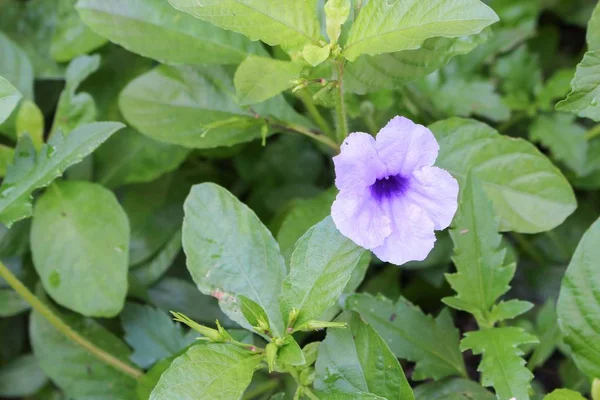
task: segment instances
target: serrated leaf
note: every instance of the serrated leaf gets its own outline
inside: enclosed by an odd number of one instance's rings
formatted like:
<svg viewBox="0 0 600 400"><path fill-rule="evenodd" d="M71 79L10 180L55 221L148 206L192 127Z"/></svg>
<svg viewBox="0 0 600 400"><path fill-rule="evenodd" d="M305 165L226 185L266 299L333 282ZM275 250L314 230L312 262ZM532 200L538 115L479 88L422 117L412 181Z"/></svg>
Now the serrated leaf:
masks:
<svg viewBox="0 0 600 400"><path fill-rule="evenodd" d="M534 305L527 301L514 299L506 301L501 301L493 306L489 314L489 321L493 324L510 319L512 319L525 313L532 309Z"/></svg>
<svg viewBox="0 0 600 400"><path fill-rule="evenodd" d="M176 67L161 66L133 80L123 91L120 96L120 108L125 118L142 133L156 140L192 148L209 148L232 145L252 140L260 137L264 121L256 118L250 113L242 109L235 101L235 91L231 77L223 67Z"/></svg>
<svg viewBox="0 0 600 400"><path fill-rule="evenodd" d="M370 324L385 341L395 355L399 358L417 362L412 378L418 380L429 378L439 379L444 377L457 375L466 376L465 366L458 346L459 338L457 329L453 325L452 320L447 310L440 313L437 318L425 314L418 308L401 296L395 305L390 300L365 294L353 294L345 302L345 308L360 313L363 320Z"/></svg>
<svg viewBox="0 0 600 400"><path fill-rule="evenodd" d="M181 325L175 323L167 313L148 306L144 306L129 302L125 307L120 317L125 333L124 338L134 351L130 358L135 364L144 369L148 368L158 361L176 354L195 340L195 335L185 335Z"/></svg>
<svg viewBox="0 0 600 400"><path fill-rule="evenodd" d="M440 154L435 164L449 171L459 182L462 187L469 171L480 181L487 195L493 203L496 214L500 217L500 230L533 233L549 230L561 224L576 208L576 200L572 189L563 174L532 144L524 140L499 135L494 129L483 123L472 120L453 118L429 126L440 145ZM496 173L501 168L502 174Z"/></svg>
<svg viewBox="0 0 600 400"><path fill-rule="evenodd" d="M362 54L376 55L377 54L416 49L426 40L433 37L446 37L450 38L464 36L479 33L486 27L498 21L498 17L493 10L479 0L437 0L433 2L423 2L418 0L398 1L390 2L386 0L370 0L360 11L351 29L344 50L345 57L352 61Z"/></svg>
<svg viewBox="0 0 600 400"><path fill-rule="evenodd" d="M260 40L272 46L280 45L287 50L301 49L305 44L318 44L320 37L320 27L316 17L317 13L317 2L313 0L280 0L276 2L268 0L169 0L172 6L179 10L187 12L198 18L212 23L220 27L247 35L252 40Z"/></svg>
<svg viewBox="0 0 600 400"><path fill-rule="evenodd" d="M597 220L583 236L568 267L561 286L557 307L559 326L565 342L572 351L571 355L580 370L590 377L600 377L600 343L597 339L600 335L600 292L593 289L600 286L600 273L596 263L600 256L600 249L598 245L600 238L600 220Z"/></svg>
<svg viewBox="0 0 600 400"><path fill-rule="evenodd" d="M364 322L358 314L346 312L335 321L348 323L348 327L344 329L328 329L326 339L320 344L316 365L315 387L318 391L318 397L322 399L339 399L343 398L362 399L396 399L409 400L415 398L398 361L385 342L370 325Z"/></svg>
<svg viewBox="0 0 600 400"><path fill-rule="evenodd" d="M254 43L241 35L220 29L207 22L200 21L171 7L166 0L129 0L125 2L118 0L78 0L77 11L85 23L97 33L135 53L166 63L179 64L238 64L249 54L266 54L260 43Z"/></svg>
<svg viewBox="0 0 600 400"><path fill-rule="evenodd" d="M18 44L13 41L0 31L0 45L1 53L0 62L0 77L4 77L7 81L11 82L26 99L33 100L34 71L28 56L21 48ZM0 119L1 124L2 118Z"/></svg>
<svg viewBox="0 0 600 400"><path fill-rule="evenodd" d="M255 56L249 56L240 64L235 73L234 82L237 95L241 105L247 105L260 103L294 86L294 80L299 78L304 66L299 63L290 62Z"/></svg>
<svg viewBox="0 0 600 400"><path fill-rule="evenodd" d="M471 380L462 378L449 378L440 381L430 382L420 385L416 388L414 393L417 400L495 400L496 398L492 393L485 389L477 383Z"/></svg>
<svg viewBox="0 0 600 400"><path fill-rule="evenodd" d="M60 62L67 62L78 56L88 53L106 44L107 40L103 37L95 33L86 26L80 18L75 9L75 4L78 0L59 0L58 4L56 28L52 37L50 48L50 53L53 58Z"/></svg>
<svg viewBox="0 0 600 400"><path fill-rule="evenodd" d="M218 298L222 309L229 317L243 326L250 328L242 315L235 296L243 295L260 305L268 315L272 333L276 336L283 334L284 326L278 299L286 269L277 244L271 234L254 213L225 189L212 183L204 183L193 187L184 205L183 247L187 257L187 265L194 281L202 292Z"/></svg>
<svg viewBox="0 0 600 400"><path fill-rule="evenodd" d="M568 389L556 389L551 393L545 396L543 400L585 400L585 397L579 393Z"/></svg>
<svg viewBox="0 0 600 400"><path fill-rule="evenodd" d="M418 49L371 56L363 55L346 66L344 75L346 88L350 92L362 94L373 91L400 87L409 82L425 76L446 65L450 60L456 56L469 53L485 40L485 34L454 38L435 38L427 39Z"/></svg>
<svg viewBox="0 0 600 400"><path fill-rule="evenodd" d="M174 360L171 365L163 374L151 395L149 400L212 400L216 399L231 400L239 399L251 380L254 371L263 358L261 354L254 353L231 344L220 344L212 343L210 344L193 346L183 355Z"/></svg>
<svg viewBox="0 0 600 400"><path fill-rule="evenodd" d="M479 182L471 177L467 177L466 185L462 186L460 204L459 209L454 220L450 235L454 244L454 254L453 259L457 272L452 274L446 274L446 278L456 293L454 297L442 299L445 303L455 308L472 313L480 325L493 324L489 319L488 313L498 298L507 292L510 288L509 284L515 273L515 264L505 265L506 250L501 246L502 237L498 232L499 225L492 206Z"/></svg>
<svg viewBox="0 0 600 400"><path fill-rule="evenodd" d="M0 367L0 396L9 398L13 398L32 396L42 388L49 380L39 367L38 359L32 354L24 354L17 358Z"/></svg>
<svg viewBox="0 0 600 400"><path fill-rule="evenodd" d="M80 161L94 150L115 132L123 127L123 124L114 122L101 122L84 125L76 129L67 136L61 133L55 134L37 153L28 135L22 136L17 146L13 165L8 168L6 176L0 188L0 222L9 225L32 214L31 195L35 189L49 185L55 178L60 176L68 167Z"/></svg>
<svg viewBox="0 0 600 400"><path fill-rule="evenodd" d="M300 238L292 255L290 272L283 282L283 287L280 297L284 317L292 310L298 310L298 317L295 325L298 326L305 322L319 317L325 310L334 305L348 283L353 272L365 250L357 246L338 231L330 217L328 217L316 225Z"/></svg>
<svg viewBox="0 0 600 400"><path fill-rule="evenodd" d="M3 123L10 115L16 107L22 97L21 93L12 85L5 79L0 76L0 123Z"/></svg>
<svg viewBox="0 0 600 400"><path fill-rule="evenodd" d="M101 360L54 328L42 315L34 311L30 318L30 335L33 351L39 362L40 367L49 378L70 398L92 400L104 400L108 398L118 400L131 400L135 398L136 380L130 376L118 371ZM61 318L78 333L98 347L121 360L124 364L129 364L128 357L130 351L126 344L103 327L94 320L72 315L62 315Z"/></svg>
<svg viewBox="0 0 600 400"><path fill-rule="evenodd" d="M508 400L514 398L521 400L528 400L530 382L533 378L533 374L525 367L525 361L522 357L523 351L517 346L539 342L537 338L520 328L512 327L504 327L475 331L466 333L464 338L461 342L461 351L472 350L475 355L482 354L482 360L478 368L482 375L482 385L487 386L493 386L499 400Z"/></svg>
<svg viewBox="0 0 600 400"><path fill-rule="evenodd" d="M58 303L85 316L110 317L117 315L123 308L127 291L127 281L129 238L129 223L126 215L113 193L99 185L87 182L63 182L55 182L38 200L34 211L31 235L31 245L34 264L46 291Z"/></svg>

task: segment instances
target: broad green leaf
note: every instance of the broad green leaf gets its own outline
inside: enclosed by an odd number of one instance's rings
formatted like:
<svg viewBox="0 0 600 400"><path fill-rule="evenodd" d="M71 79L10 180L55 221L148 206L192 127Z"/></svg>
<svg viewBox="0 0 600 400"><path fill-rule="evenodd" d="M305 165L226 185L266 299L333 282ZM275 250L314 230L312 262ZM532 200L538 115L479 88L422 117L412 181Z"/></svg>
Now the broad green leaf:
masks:
<svg viewBox="0 0 600 400"><path fill-rule="evenodd" d="M382 297L376 297L366 294L356 294L349 297L345 303L346 308L360 313L363 320L370 324L385 341L395 355L400 358L416 362L416 367L412 379L419 380L430 378L438 379L449 376L466 376L466 372L463 359L459 349L459 338L457 329L454 327L450 314L445 310L440 313L437 318L424 314L421 310L402 297L394 304L389 300Z"/></svg>
<svg viewBox="0 0 600 400"><path fill-rule="evenodd" d="M545 396L543 400L585 400L585 397L579 393L568 389L556 389L551 393Z"/></svg>
<svg viewBox="0 0 600 400"><path fill-rule="evenodd" d="M19 137L25 133L29 134L36 148L39 149L42 145L44 141L44 116L38 106L33 102L29 100L24 100L19 107L16 117L15 126L17 137Z"/></svg>
<svg viewBox="0 0 600 400"><path fill-rule="evenodd" d="M19 102L22 97L21 93L5 79L0 76L0 123L4 122L8 118Z"/></svg>
<svg viewBox="0 0 600 400"><path fill-rule="evenodd" d="M21 49L19 45L14 42L6 35L0 32L0 76L11 82L26 99L33 100L33 94L34 72L30 61L26 53Z"/></svg>
<svg viewBox="0 0 600 400"><path fill-rule="evenodd" d="M37 358L32 354L26 354L0 367L0 397L15 398L24 397L33 395L47 383L48 379L39 367Z"/></svg>
<svg viewBox="0 0 600 400"><path fill-rule="evenodd" d="M506 249L501 245L502 237L498 232L499 225L491 203L486 196L478 180L467 178L467 183L462 188L459 209L454 219L450 235L454 244L454 255L453 260L457 272L452 274L446 274L446 278L456 293L453 297L444 297L443 302L450 306L470 313L474 315L479 324L492 324L496 321L490 321L488 314L498 298L507 292L510 288L510 284L515 272L516 264L505 265Z"/></svg>
<svg viewBox="0 0 600 400"><path fill-rule="evenodd" d="M330 43L336 43L340 36L342 27L349 17L350 11L352 7L352 2L349 0L328 0L324 7L326 18L326 30Z"/></svg>
<svg viewBox="0 0 600 400"><path fill-rule="evenodd" d="M60 62L67 62L78 56L88 53L104 45L107 41L105 38L95 33L86 26L80 18L75 9L75 4L78 0L59 0L58 4L56 28L52 37L50 49L50 53L54 59Z"/></svg>
<svg viewBox="0 0 600 400"><path fill-rule="evenodd" d="M246 297L239 295L238 299L242 313L250 325L254 327L258 326L262 323L268 323L268 317L266 313L260 305Z"/></svg>
<svg viewBox="0 0 600 400"><path fill-rule="evenodd" d="M120 107L125 118L142 133L158 141L194 148L209 148L232 145L259 138L265 123L240 107L235 101L235 91L231 77L223 67L175 67L161 66L132 81L123 91L120 96Z"/></svg>
<svg viewBox="0 0 600 400"><path fill-rule="evenodd" d="M124 125L114 122L101 122L84 125L78 128L67 136L61 133L53 135L51 139L37 153L28 135L23 136L18 143L14 163L8 168L6 176L0 189L0 222L9 225L32 214L31 195L35 189L49 185L55 178L60 176L68 167L79 162Z"/></svg>
<svg viewBox="0 0 600 400"><path fill-rule="evenodd" d="M498 17L493 10L478 0L436 0L432 2L425 2L417 0L399 1L390 2L386 0L370 0L360 11L352 27L343 53L351 62L362 54L374 55L405 50L411 50L419 48L425 40L434 37L446 37L451 38L469 35L478 33L488 26L498 21Z"/></svg>
<svg viewBox="0 0 600 400"><path fill-rule="evenodd" d="M281 248L282 253L289 266L296 242L314 225L329 215L332 204L336 196L336 190L330 189L311 199L299 199L294 201L292 208L285 217L277 234L277 240Z"/></svg>
<svg viewBox="0 0 600 400"><path fill-rule="evenodd" d="M20 314L29 309L30 305L16 292L9 288L0 288L0 318L9 317Z"/></svg>
<svg viewBox="0 0 600 400"><path fill-rule="evenodd" d="M319 317L325 310L334 305L348 283L355 268L365 250L359 247L339 232L330 216L313 227L300 238L292 255L289 275L285 278L280 299L285 317L292 310L298 310L298 316L294 325L298 326L305 322Z"/></svg>
<svg viewBox="0 0 600 400"><path fill-rule="evenodd" d="M592 119L596 121L600 121L600 109L598 96L600 96L600 50L586 52L582 61L577 67L575 76L571 83L571 91L566 99L557 104L556 109L560 111L576 113L579 117Z"/></svg>
<svg viewBox="0 0 600 400"><path fill-rule="evenodd" d="M290 62L255 56L249 56L240 64L235 73L234 82L238 98L241 105L246 105L260 103L294 86L294 80L299 78L304 66L299 63Z"/></svg>
<svg viewBox="0 0 600 400"><path fill-rule="evenodd" d="M302 350L294 338L290 335L286 335L283 339L287 342L283 346L278 349L277 359L277 363L284 365L301 366L306 364L306 360L302 351Z"/></svg>
<svg viewBox="0 0 600 400"><path fill-rule="evenodd" d="M458 55L467 54L485 40L486 36L482 34L456 38L445 38L441 37L428 39L417 49L372 56L363 55L351 63L347 64L344 77L347 90L360 94L385 89L399 88L408 82L427 75L444 66L453 58Z"/></svg>
<svg viewBox="0 0 600 400"><path fill-rule="evenodd" d="M111 138L95 152L94 160L95 174L98 182L110 188L115 188L125 185L134 183L151 182L163 175L176 169L187 157L190 151L184 147L159 142L139 133L132 129L126 129Z"/></svg>
<svg viewBox="0 0 600 400"><path fill-rule="evenodd" d="M54 328L44 317L37 312L32 312L30 320L30 338L34 354L37 359L42 370L69 398L91 400L104 400L108 398L116 400L131 400L135 398L136 380L130 376L118 371L101 360ZM119 359L129 365L128 356L131 352L127 345L97 322L91 319L70 314L60 316L74 330L96 346Z"/></svg>
<svg viewBox="0 0 600 400"><path fill-rule="evenodd" d="M561 224L576 208L576 200L572 189L563 175L552 163L529 142L500 135L492 128L485 124L472 120L453 118L430 126L440 145L440 152L436 165L449 171L463 187L469 170L480 181L487 195L493 203L496 214L500 217L500 230L533 233L549 230ZM496 173L501 169L502 174Z"/></svg>
<svg viewBox="0 0 600 400"><path fill-rule="evenodd" d="M319 44L320 34L320 27L316 17L317 13L317 2L313 0L280 0L276 2L269 0L169 0L172 6L179 10L187 12L198 18L212 23L223 28L244 34L252 40L260 40L272 46L280 45L287 50L301 49L305 44Z"/></svg>
<svg viewBox="0 0 600 400"><path fill-rule="evenodd" d="M152 392L149 400L235 400L239 399L251 380L254 372L263 358L261 354L254 353L231 344L205 344L191 347L185 354L175 359L169 368L163 374L156 387Z"/></svg>
<svg viewBox="0 0 600 400"><path fill-rule="evenodd" d="M65 87L60 96L50 135L53 136L55 132L59 130L65 133L69 133L78 126L87 123L95 121L97 112L94 99L86 92L76 93L79 87L86 78L100 68L100 55L95 55L91 56L83 55L74 59L70 62L66 72L65 81Z"/></svg>
<svg viewBox="0 0 600 400"><path fill-rule="evenodd" d="M35 267L48 294L60 304L83 315L101 317L111 317L117 315L123 307L127 290L127 280L129 237L129 223L126 215L113 193L99 185L87 182L55 182L38 200L34 211L31 235L31 248Z"/></svg>
<svg viewBox="0 0 600 400"><path fill-rule="evenodd" d="M531 356L528 361L528 367L532 370L545 364L545 363L556 350L558 346L562 346L562 338L560 330L558 326L556 307L554 299L548 299L538 312L535 322L535 331L540 341L540 345L536 346Z"/></svg>
<svg viewBox="0 0 600 400"><path fill-rule="evenodd" d="M148 306L144 306L128 302L120 316L125 333L124 338L134 351L129 358L138 366L145 369L151 366L158 361L176 354L195 340L195 335L185 335L180 324L175 323L167 313Z"/></svg>
<svg viewBox="0 0 600 400"><path fill-rule="evenodd" d="M326 339L321 343L316 364L315 388L319 391L318 395L320 399L368 399L409 400L415 398L398 361L385 342L370 325L364 322L358 314L348 312L341 315L336 321L349 323L346 329L328 329Z"/></svg>
<svg viewBox="0 0 600 400"><path fill-rule="evenodd" d="M125 2L118 0L79 0L76 7L81 19L92 29L99 34L135 53L166 63L181 64L238 64L249 54L265 54L260 43L254 43L240 35L220 29L207 22L200 21L171 7L166 0L129 0Z"/></svg>
<svg viewBox="0 0 600 400"><path fill-rule="evenodd" d="M474 381L462 378L450 378L439 381L430 382L420 385L415 389L414 393L417 400L494 400L497 398L493 394L485 389Z"/></svg>
<svg viewBox="0 0 600 400"><path fill-rule="evenodd" d="M555 159L563 162L573 171L579 176L585 175L587 171L586 158L587 160L588 145L586 137L586 129L575 122L575 115L560 113L555 113L550 115L542 115L537 117L530 129L530 136L531 140L539 142L550 150Z"/></svg>
<svg viewBox="0 0 600 400"><path fill-rule="evenodd" d="M525 360L521 357L523 353L518 346L538 342L536 337L519 328L513 327L504 327L475 331L466 333L465 337L461 342L461 351L472 350L475 355L482 354L482 359L478 369L482 375L482 385L487 386L493 386L499 400L509 400L513 398L521 400L528 400L530 382L533 378L533 374L525 367Z"/></svg>
<svg viewBox="0 0 600 400"><path fill-rule="evenodd" d="M572 351L571 355L580 370L590 377L600 377L600 343L597 339L600 335L600 292L594 289L600 285L600 273L596 263L600 255L600 249L598 245L600 238L600 220L597 220L583 236L568 267L561 286L557 307L559 326L565 342Z"/></svg>
<svg viewBox="0 0 600 400"><path fill-rule="evenodd" d="M286 269L277 244L271 234L251 210L223 188L211 183L205 183L194 186L184 204L183 247L187 257L187 267L201 292L218 298L222 309L230 318L244 326L248 326L241 314L235 296L242 295L257 303L267 313L272 332L276 336L283 334L284 325L278 299Z"/></svg>

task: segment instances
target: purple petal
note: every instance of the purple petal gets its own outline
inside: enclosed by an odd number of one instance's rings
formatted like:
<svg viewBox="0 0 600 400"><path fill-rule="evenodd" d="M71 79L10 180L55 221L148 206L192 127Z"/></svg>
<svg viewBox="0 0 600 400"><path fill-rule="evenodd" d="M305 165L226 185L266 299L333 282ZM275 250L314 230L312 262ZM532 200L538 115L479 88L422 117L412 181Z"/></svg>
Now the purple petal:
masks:
<svg viewBox="0 0 600 400"><path fill-rule="evenodd" d="M456 212L457 206L459 188L458 183L447 171L436 167L425 167L414 172L411 178L409 188L404 194L407 200L413 204L421 208L433 222L436 230L442 230L449 226Z"/></svg>
<svg viewBox="0 0 600 400"><path fill-rule="evenodd" d="M436 160L439 150L439 146L432 132L424 126L416 124L404 117L395 117L378 133L376 141L376 147L379 157L388 168L388 174L400 174L408 177L413 171L426 166L432 166Z"/></svg>
<svg viewBox="0 0 600 400"><path fill-rule="evenodd" d="M391 232L390 221L389 217L382 212L378 203L372 196L368 189L364 189L362 193L357 192L341 191L332 206L331 213L332 218L336 226L340 232L360 246L369 249L382 245Z"/></svg>
<svg viewBox="0 0 600 400"><path fill-rule="evenodd" d="M434 233L434 225L425 212L415 205L409 202L404 198L395 198L387 202L383 207L386 214L390 216L392 220L391 227L392 232L385 240L381 246L372 249L373 253L375 254L383 261L398 265L401 265L409 261L420 261L424 260L432 249L436 239Z"/></svg>
<svg viewBox="0 0 600 400"><path fill-rule="evenodd" d="M335 184L340 191L346 190L355 192L356 191L360 192L374 183L376 179L385 174L386 168L379 158L375 146L375 140L371 135L364 133L351 133L345 140L341 147L341 153L333 158L335 167L336 179Z"/></svg>

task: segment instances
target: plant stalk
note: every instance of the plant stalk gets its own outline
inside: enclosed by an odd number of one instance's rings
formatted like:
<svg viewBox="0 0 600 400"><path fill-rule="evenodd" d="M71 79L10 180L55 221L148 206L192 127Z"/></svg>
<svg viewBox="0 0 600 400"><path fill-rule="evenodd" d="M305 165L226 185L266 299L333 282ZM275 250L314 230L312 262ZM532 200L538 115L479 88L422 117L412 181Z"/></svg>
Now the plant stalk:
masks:
<svg viewBox="0 0 600 400"><path fill-rule="evenodd" d="M273 122L269 121L269 125L273 128L293 133L298 133L309 137L329 147L337 153L340 151L340 146L331 139L321 133L315 132L304 127L300 125L284 122Z"/></svg>
<svg viewBox="0 0 600 400"><path fill-rule="evenodd" d="M297 94L298 97L302 102L310 115L319 128L324 134L330 138L336 138L335 133L328 122L322 115L314 103L310 95L304 91L299 91Z"/></svg>
<svg viewBox="0 0 600 400"><path fill-rule="evenodd" d="M343 82L344 68L344 61L337 63L338 76L338 80L337 85L338 93L336 97L336 120L337 124L336 128L337 138L338 143L342 143L348 135L349 131L348 126L347 116L347 112L344 97L344 86Z"/></svg>
<svg viewBox="0 0 600 400"><path fill-rule="evenodd" d="M27 288L1 261L0 263L0 275L23 299L29 303L34 310L38 312L60 332L77 344L84 348L94 356L103 362L117 370L136 379L140 378L143 374L142 371L127 364L114 356L99 348L89 341L80 335L68 325Z"/></svg>

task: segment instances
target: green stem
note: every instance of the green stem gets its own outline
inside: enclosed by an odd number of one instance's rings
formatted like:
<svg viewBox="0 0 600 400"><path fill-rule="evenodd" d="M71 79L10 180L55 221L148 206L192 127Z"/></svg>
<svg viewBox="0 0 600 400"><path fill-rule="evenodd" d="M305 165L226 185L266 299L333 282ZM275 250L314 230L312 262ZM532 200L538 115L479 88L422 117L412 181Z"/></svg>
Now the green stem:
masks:
<svg viewBox="0 0 600 400"><path fill-rule="evenodd" d="M589 141L599 136L600 136L600 124L598 124L588 131L586 135L586 139Z"/></svg>
<svg viewBox="0 0 600 400"><path fill-rule="evenodd" d="M593 380L591 394L592 400L600 400L600 378L597 378Z"/></svg>
<svg viewBox="0 0 600 400"><path fill-rule="evenodd" d="M39 299L17 278L13 274L1 261L0 264L0 276L26 301L30 304L33 309L39 313L60 332L77 344L84 348L94 356L115 369L137 379L143 375L143 372L129 365L110 354L99 348L80 335L61 319Z"/></svg>
<svg viewBox="0 0 600 400"><path fill-rule="evenodd" d="M322 132L327 136L331 138L335 138L335 133L328 122L322 115L314 103L311 96L307 92L303 91L298 91L297 95L304 105L314 121Z"/></svg>
<svg viewBox="0 0 600 400"><path fill-rule="evenodd" d="M336 152L340 152L340 146L331 139L321 133L310 130L300 125L295 124L286 122L272 122L268 121L270 126L275 129L279 129L283 131L294 133L298 133L309 137L321 143L326 145L332 149Z"/></svg>
<svg viewBox="0 0 600 400"><path fill-rule="evenodd" d="M364 116L363 119L368 129L371 134L376 135L379 130L371 114L366 116Z"/></svg>
<svg viewBox="0 0 600 400"><path fill-rule="evenodd" d="M344 62L337 63L338 77L337 85L338 93L336 97L336 118L337 124L336 128L337 138L338 143L342 143L348 135L349 132L348 127L347 114L346 107L344 99L344 86L343 82L344 66Z"/></svg>
<svg viewBox="0 0 600 400"><path fill-rule="evenodd" d="M303 394L307 397L312 400L319 400L319 399L307 386L303 387Z"/></svg>

